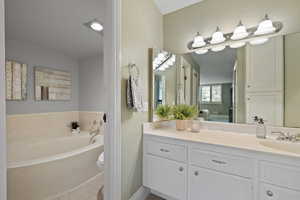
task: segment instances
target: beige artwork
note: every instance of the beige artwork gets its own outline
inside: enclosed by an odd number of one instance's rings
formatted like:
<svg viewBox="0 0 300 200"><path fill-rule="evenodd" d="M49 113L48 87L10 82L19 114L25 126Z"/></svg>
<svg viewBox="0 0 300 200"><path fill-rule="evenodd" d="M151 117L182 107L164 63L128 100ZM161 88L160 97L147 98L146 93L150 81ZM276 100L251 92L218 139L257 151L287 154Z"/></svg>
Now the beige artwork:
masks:
<svg viewBox="0 0 300 200"><path fill-rule="evenodd" d="M6 61L5 69L6 89L6 100L26 100L27 96L27 66L28 65L13 61Z"/></svg>
<svg viewBox="0 0 300 200"><path fill-rule="evenodd" d="M71 100L71 73L69 72L53 69L42 67L35 67L35 99L38 101L64 101Z"/></svg>

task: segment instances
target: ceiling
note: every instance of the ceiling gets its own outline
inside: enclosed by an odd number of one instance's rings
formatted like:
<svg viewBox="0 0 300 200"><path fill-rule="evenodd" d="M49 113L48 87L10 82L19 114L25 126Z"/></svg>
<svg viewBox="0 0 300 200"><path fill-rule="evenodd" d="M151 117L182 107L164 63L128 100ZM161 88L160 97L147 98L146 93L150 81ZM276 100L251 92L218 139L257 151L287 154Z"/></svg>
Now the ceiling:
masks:
<svg viewBox="0 0 300 200"><path fill-rule="evenodd" d="M178 10L192 5L204 1L202 0L154 0L154 1L162 14L164 15Z"/></svg>
<svg viewBox="0 0 300 200"><path fill-rule="evenodd" d="M227 48L227 49L220 52L210 52L206 54L202 55L198 55L194 53L192 53L192 57L195 62L200 66L200 83L203 84L227 83L229 83L233 81L233 70L236 59L236 51L235 49Z"/></svg>
<svg viewBox="0 0 300 200"><path fill-rule="evenodd" d="M87 28L83 24L96 18L102 22L104 18L104 0L31 0L5 0L6 32L6 39L13 40L19 40L32 43L36 45L58 51L68 56L79 59L95 55L102 53L103 45L103 35L95 32Z"/></svg>

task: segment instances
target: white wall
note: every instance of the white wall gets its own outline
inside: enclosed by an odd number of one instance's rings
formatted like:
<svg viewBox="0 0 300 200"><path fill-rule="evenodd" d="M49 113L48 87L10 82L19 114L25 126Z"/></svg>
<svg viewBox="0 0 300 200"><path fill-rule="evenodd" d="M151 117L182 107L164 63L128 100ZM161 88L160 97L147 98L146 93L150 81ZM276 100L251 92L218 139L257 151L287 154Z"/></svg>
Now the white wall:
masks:
<svg viewBox="0 0 300 200"><path fill-rule="evenodd" d="M5 41L4 12L4 0L0 0L0 199L2 200L6 200L6 133L6 127L5 129L6 124L5 121L6 117L5 112L6 114L5 99L5 81L4 77L5 71Z"/></svg>
<svg viewBox="0 0 300 200"><path fill-rule="evenodd" d="M121 95L122 99L122 178L122 200L128 200L142 185L142 123L148 121L148 113L138 113L128 110L126 104L126 91L125 84L128 77L128 70L127 65L131 62L135 62L140 71L141 80L144 87L143 95L147 101L148 99L148 63L149 61L148 48L158 48L162 49L163 43L163 18L159 11L154 4L153 0L122 0L122 14L121 18L122 28L121 44L122 48L121 66L123 71L122 76L122 91Z"/></svg>
<svg viewBox="0 0 300 200"><path fill-rule="evenodd" d="M217 26L220 26L223 32L232 32L241 19L246 26L255 26L260 22L267 12L273 21L282 21L284 25L283 33L300 31L300 0L228 0L224 1L216 0L205 0L205 1L164 16L164 46L166 50L176 53L183 53L187 52L187 43L190 42L198 30L205 37L211 36L211 34L215 31Z"/></svg>
<svg viewBox="0 0 300 200"><path fill-rule="evenodd" d="M79 61L79 111L101 111L105 110L106 105L105 100L107 93L105 92L103 72L103 55L98 55Z"/></svg>
<svg viewBox="0 0 300 200"><path fill-rule="evenodd" d="M33 44L27 43L22 41L10 40L6 40L6 59L16 60L23 63L28 64L28 95L26 101L7 101L7 114L16 114L39 113L46 112L69 111L74 111L78 110L78 102L79 98L78 91L79 86L78 75L78 64L77 60L66 56L60 53L50 49L40 47ZM49 67L68 71L72 73L72 97L71 101L34 101L34 66Z"/></svg>

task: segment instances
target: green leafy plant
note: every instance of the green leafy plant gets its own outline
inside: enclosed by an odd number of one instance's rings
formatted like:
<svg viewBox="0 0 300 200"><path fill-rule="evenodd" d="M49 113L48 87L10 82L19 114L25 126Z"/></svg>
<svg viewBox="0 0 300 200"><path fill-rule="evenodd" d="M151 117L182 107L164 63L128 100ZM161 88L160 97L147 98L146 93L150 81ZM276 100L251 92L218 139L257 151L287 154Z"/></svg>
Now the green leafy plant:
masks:
<svg viewBox="0 0 300 200"><path fill-rule="evenodd" d="M194 118L198 114L198 110L196 106L191 106L184 104L180 104L182 105L177 105L173 107L172 112L173 116L175 120L186 120Z"/></svg>
<svg viewBox="0 0 300 200"><path fill-rule="evenodd" d="M155 112L158 117L162 120L167 120L169 119L171 114L172 114L172 107L168 105L162 105L158 106L158 107Z"/></svg>

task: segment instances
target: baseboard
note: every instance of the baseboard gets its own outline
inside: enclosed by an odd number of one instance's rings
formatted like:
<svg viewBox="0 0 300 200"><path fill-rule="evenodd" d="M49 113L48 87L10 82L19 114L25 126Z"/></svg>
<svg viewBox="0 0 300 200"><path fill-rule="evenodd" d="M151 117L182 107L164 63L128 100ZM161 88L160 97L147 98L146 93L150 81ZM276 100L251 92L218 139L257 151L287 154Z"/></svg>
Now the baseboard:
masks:
<svg viewBox="0 0 300 200"><path fill-rule="evenodd" d="M145 187L141 186L138 190L138 191L133 194L129 200L145 200L150 193L150 189L149 189Z"/></svg>

